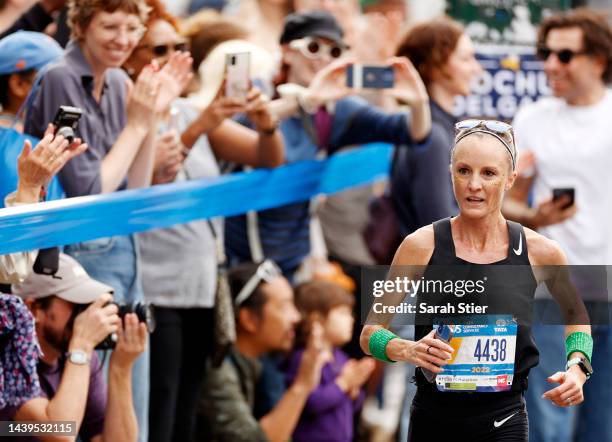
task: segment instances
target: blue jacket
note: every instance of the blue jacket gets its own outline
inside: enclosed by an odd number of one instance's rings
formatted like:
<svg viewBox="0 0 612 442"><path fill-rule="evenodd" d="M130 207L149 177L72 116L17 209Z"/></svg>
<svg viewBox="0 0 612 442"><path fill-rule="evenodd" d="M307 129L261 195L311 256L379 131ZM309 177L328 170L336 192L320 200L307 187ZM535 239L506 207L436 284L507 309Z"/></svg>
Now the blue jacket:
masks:
<svg viewBox="0 0 612 442"><path fill-rule="evenodd" d="M328 149L323 153L331 154L346 146L376 142L384 142L412 147L416 146L411 138L406 113L388 114L358 97L348 97L337 102L334 111ZM309 202L305 201L258 212L258 222L259 234L265 257L274 260L281 268L286 276L290 277L310 251L309 228L310 219ZM282 121L280 127L285 143L285 154L287 163L315 159L322 150L315 144L301 117L292 117ZM240 262L252 260L248 241L246 216L226 217L225 243L227 254L231 262ZM428 139L418 145L423 147L430 141ZM314 117L308 116L311 123L314 128Z"/></svg>

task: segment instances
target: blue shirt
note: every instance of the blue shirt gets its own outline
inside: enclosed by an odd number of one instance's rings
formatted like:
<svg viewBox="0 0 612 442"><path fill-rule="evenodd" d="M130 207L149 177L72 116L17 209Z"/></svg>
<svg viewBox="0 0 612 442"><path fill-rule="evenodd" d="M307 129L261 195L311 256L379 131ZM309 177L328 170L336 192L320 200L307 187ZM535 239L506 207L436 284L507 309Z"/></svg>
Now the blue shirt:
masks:
<svg viewBox="0 0 612 442"><path fill-rule="evenodd" d="M431 103L432 128L428 148L420 150L399 148L395 155L391 176L391 199L397 215L401 238L405 237L419 228L430 224L436 220L456 215L458 210L453 191L449 169L450 161L450 154L454 141L454 126L457 121L455 117L446 112L433 101Z"/></svg>

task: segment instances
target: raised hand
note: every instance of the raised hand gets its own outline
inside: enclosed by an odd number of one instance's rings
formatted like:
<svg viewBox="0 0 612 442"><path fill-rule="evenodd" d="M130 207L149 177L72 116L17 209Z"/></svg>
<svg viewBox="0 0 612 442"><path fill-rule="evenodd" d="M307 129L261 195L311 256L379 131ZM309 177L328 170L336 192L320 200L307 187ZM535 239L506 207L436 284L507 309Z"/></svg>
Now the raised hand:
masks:
<svg viewBox="0 0 612 442"><path fill-rule="evenodd" d="M89 306L75 318L70 343L70 349L79 349L91 353L96 345L106 338L109 334L118 332L120 321L117 305L108 303L112 300L112 295L108 294L104 294Z"/></svg>
<svg viewBox="0 0 612 442"><path fill-rule="evenodd" d="M120 323L117 329L117 337L118 335L117 345L111 357L110 365L120 365L124 367L130 367L134 362L144 351L146 346L148 333L146 324L139 322L137 315L133 313L128 313L123 319L123 325Z"/></svg>
<svg viewBox="0 0 612 442"><path fill-rule="evenodd" d="M306 111L315 111L318 107L327 103L339 100L355 92L353 89L347 86L346 75L346 68L357 61L352 58L346 58L334 62L319 71L312 80L302 98L306 106L314 108Z"/></svg>
<svg viewBox="0 0 612 442"><path fill-rule="evenodd" d="M143 68L134 85L130 87L127 108L127 124L143 129L147 131L151 129L155 116L157 103L161 85L160 77L157 75L153 66L149 65Z"/></svg>
<svg viewBox="0 0 612 442"><path fill-rule="evenodd" d="M551 199L543 202L538 205L533 220L534 226L541 227L557 224L562 222L572 217L576 214L578 209L575 203L566 208L565 206L572 201L568 195L564 195L556 200Z"/></svg>
<svg viewBox="0 0 612 442"><path fill-rule="evenodd" d="M387 60L387 64L393 67L395 72L395 82L393 88L384 90L385 94L394 98L400 102L408 105L412 107L417 105L421 105L428 102L428 96L426 88L421 78L416 69L409 59L405 57L394 57Z"/></svg>
<svg viewBox="0 0 612 442"><path fill-rule="evenodd" d="M269 132L274 130L278 122L277 118L272 114L269 107L270 99L257 88L252 87L247 96L247 103L245 108L248 116L255 126L258 131Z"/></svg>
<svg viewBox="0 0 612 442"><path fill-rule="evenodd" d="M163 112L167 110L173 101L181 95L193 77L192 68L193 60L189 52L174 52L170 57L167 63L157 72L157 76L160 82L161 86L155 107L156 112Z"/></svg>
<svg viewBox="0 0 612 442"><path fill-rule="evenodd" d="M55 126L49 124L42 139L33 150L30 141L26 140L22 151L17 161L17 167L19 180L16 198L17 202L38 202L41 190L66 163L76 156L82 153L87 149L87 145L76 137L70 145L62 135L54 136Z"/></svg>
<svg viewBox="0 0 612 442"><path fill-rule="evenodd" d="M320 384L321 371L324 364L330 360L331 354L325 350L322 342L323 336L323 329L319 322L313 323L311 333L308 340L307 345L302 357L295 382L302 384L310 392Z"/></svg>
<svg viewBox="0 0 612 442"><path fill-rule="evenodd" d="M214 99L200 114L197 121L200 133L207 133L219 126L225 119L230 118L239 113L246 112L247 109L245 103L237 99L224 96L223 92L225 88L224 82L220 87Z"/></svg>

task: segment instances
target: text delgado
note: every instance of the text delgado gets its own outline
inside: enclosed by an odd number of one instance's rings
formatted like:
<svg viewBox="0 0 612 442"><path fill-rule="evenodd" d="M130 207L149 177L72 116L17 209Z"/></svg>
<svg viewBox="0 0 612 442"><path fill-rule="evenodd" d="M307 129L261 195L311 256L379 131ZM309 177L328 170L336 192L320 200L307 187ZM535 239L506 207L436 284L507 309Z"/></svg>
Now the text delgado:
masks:
<svg viewBox="0 0 612 442"><path fill-rule="evenodd" d="M378 298L388 294L397 294L404 293L414 297L418 294L434 293L439 294L452 294L458 297L462 297L467 294L484 294L486 277L480 280L426 280L422 277L416 280L408 277L396 277L395 279L379 280L374 281L372 290L373 296Z"/></svg>

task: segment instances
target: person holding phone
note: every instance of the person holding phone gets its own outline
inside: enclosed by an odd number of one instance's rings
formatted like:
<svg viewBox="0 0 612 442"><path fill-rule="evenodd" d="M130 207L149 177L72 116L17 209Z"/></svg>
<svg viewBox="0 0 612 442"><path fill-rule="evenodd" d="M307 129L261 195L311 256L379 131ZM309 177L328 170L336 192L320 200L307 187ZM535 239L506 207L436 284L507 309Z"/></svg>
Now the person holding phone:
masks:
<svg viewBox="0 0 612 442"><path fill-rule="evenodd" d="M281 117L280 129L284 137L287 163L313 159L333 153L346 146L379 141L397 144L407 148L427 148L431 125L427 92L418 74L410 62L404 59L394 58L386 63L394 69L394 87L382 90L386 94L412 106L410 114L403 113L387 114L355 95L358 91L347 86L346 69L354 60L345 57L348 47L343 37L344 33L332 15L322 10L288 15L280 40L282 47L282 58L275 89L280 98L272 103L275 113ZM308 202L300 202L250 214L227 218L225 243L228 256L235 262L269 258L277 262L287 277L291 279L310 251L310 234L311 209Z"/></svg>
<svg viewBox="0 0 612 442"><path fill-rule="evenodd" d="M142 270L142 281L145 299L155 305L157 325L151 336L151 381L149 415L149 441L190 441L194 439L196 409L206 361L212 347L213 333L212 329L218 268L217 243L223 240L223 222L215 219L210 221L201 220L139 234L138 239ZM155 140L154 185L215 177L220 175L219 159L255 167L276 167L283 162L283 143L274 118L268 110L268 100L254 88L247 90L246 101L225 95L226 89L221 85L203 110L196 107L193 100L180 98L173 101L169 112L163 116L161 126ZM124 68L132 77L137 77L144 66L153 63L163 66L177 49L185 48L186 41L178 32L175 20L158 1L148 1L152 8L146 25L147 30L138 43L133 57L126 61ZM231 120L232 115L245 112L257 123L254 131ZM245 80L250 82L247 69L243 72ZM195 52L201 51L196 42Z"/></svg>
<svg viewBox="0 0 612 442"><path fill-rule="evenodd" d="M48 68L42 76L39 87L32 90L25 122L25 132L35 136L41 136L48 122L52 120L60 106L66 105L80 108L83 112L76 134L87 143L90 148L83 154L73 159L59 172L58 177L68 197L99 194L149 186L151 182L154 154L153 138L157 131L158 118L182 91L191 78L191 59L187 53L174 53L162 68L152 65L145 67L133 84L120 67L131 54L143 34L148 8L145 0L123 0L115 2L96 0L81 0L69 2L68 14L72 37L63 56ZM114 288L117 302L143 301L140 267L135 236L127 235L98 239L66 246L65 252L77 259L90 275ZM148 383L148 348L134 365L134 402L139 425L139 441L147 441Z"/></svg>
<svg viewBox="0 0 612 442"><path fill-rule="evenodd" d="M508 193L504 208L506 216L538 230L543 235L558 242L566 252L570 265L606 266L612 264L612 236L609 221L612 211L612 177L609 166L612 162L612 134L609 116L612 112L612 93L608 87L612 79L612 30L605 16L588 9L578 9L552 16L542 22L539 33L537 54L542 61L553 95L521 108L513 120L522 156L531 156L533 166L517 179L515 187ZM538 398L547 385L545 368L557 365L562 327L542 326L534 328L536 340L542 343L541 366L534 370L527 397L530 408L530 440L537 442L552 440L570 441L576 434L579 440L612 441L612 389L606 380L599 378L587 385L587 399L579 411L562 409L541 403ZM607 325L594 325L593 334L597 354L612 354L612 328ZM598 304L609 312L609 298L584 294L583 300L594 306ZM601 373L612 371L612 357L596 358L594 369ZM533 196L533 205L528 204L530 192Z"/></svg>
<svg viewBox="0 0 612 442"><path fill-rule="evenodd" d="M462 440L528 441L528 424L524 396L530 370L538 364L538 351L530 330L531 309L537 283L545 282L559 303L567 324L565 328L567 364L565 370L548 375L549 383L559 385L549 387L542 397L560 407L571 407L584 402L583 385L593 372L590 364L593 343L587 312L575 293L562 296L560 287L570 287L568 278L559 267L567 264L567 257L556 243L533 231L504 218L501 211L503 198L515 181L517 153L511 126L499 121L466 120L457 123L455 141L451 156L451 171L454 194L459 207L458 216L437 221L410 234L397 250L388 279L401 274L413 279L434 280L441 278L465 278L468 273L482 275L494 289L488 292L486 301L491 311L468 318L451 312L443 318L454 325L454 337L459 336L465 324L497 324L488 331L473 326L471 336L450 345L435 337L436 316L420 315L415 320L415 341L401 339L387 329L395 314L371 312L361 334L361 346L364 352L386 362L405 361L416 366L417 393L412 404L408 441L457 439ZM488 345L491 332L501 350L494 361L503 363L504 376L489 376L487 371L470 370L467 376L451 369L457 357L462 367L482 367L480 344ZM431 304L440 299L440 292L417 296L417 306L422 302ZM406 295L402 292L384 297L386 305L400 304ZM429 383L423 374L424 369L443 377L441 382ZM464 344L474 345L475 351L460 351ZM501 270L506 265L512 266L511 276Z"/></svg>

